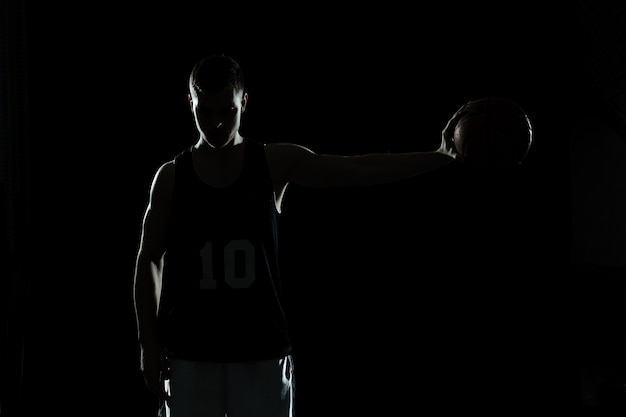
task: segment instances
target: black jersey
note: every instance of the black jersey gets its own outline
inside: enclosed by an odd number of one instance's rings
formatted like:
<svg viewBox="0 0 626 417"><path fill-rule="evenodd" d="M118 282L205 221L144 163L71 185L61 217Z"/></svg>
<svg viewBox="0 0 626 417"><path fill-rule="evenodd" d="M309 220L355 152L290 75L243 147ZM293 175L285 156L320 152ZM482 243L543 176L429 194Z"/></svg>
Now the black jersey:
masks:
<svg viewBox="0 0 626 417"><path fill-rule="evenodd" d="M190 148L175 157L175 179L172 214L165 256L161 297L159 309L158 333L165 350L170 356L184 359L215 361L241 361L269 359L291 354L291 346L282 305L277 248L279 214L275 208L272 184L262 144L248 139L244 143L244 159L241 173L233 184L224 188L212 187L203 182L194 170Z"/></svg>

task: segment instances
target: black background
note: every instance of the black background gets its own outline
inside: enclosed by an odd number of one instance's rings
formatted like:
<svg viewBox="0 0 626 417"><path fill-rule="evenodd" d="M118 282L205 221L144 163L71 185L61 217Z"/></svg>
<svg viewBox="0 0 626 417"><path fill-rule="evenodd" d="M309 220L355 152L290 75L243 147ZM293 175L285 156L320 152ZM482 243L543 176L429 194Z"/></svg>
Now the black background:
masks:
<svg viewBox="0 0 626 417"><path fill-rule="evenodd" d="M575 368L570 368L570 288L565 282L569 243L569 195L567 158L561 153L568 136L564 115L567 42L553 30L554 12L516 3L424 6L362 5L338 9L339 4L304 3L286 6L223 6L186 2L132 4L101 2L68 5L30 2L23 10L28 78L28 201L30 274L20 322L25 324L20 412L32 416L44 404L64 415L154 415L155 402L140 378L132 300L132 272L150 181L158 166L197 139L186 99L187 75L197 58L220 51L238 58L246 73L250 98L242 127L244 134L267 142L292 141L322 152L349 154L435 149L447 118L465 101L493 94L514 99L526 110L535 126L535 141L522 167L512 173L476 173L457 166L386 186L324 190L290 189L284 201L281 257L295 346L298 411L299 415L343 414L377 410L395 411L435 405L443 410L461 405L477 411L544 407L548 403L567 408L570 392L576 400Z"/></svg>

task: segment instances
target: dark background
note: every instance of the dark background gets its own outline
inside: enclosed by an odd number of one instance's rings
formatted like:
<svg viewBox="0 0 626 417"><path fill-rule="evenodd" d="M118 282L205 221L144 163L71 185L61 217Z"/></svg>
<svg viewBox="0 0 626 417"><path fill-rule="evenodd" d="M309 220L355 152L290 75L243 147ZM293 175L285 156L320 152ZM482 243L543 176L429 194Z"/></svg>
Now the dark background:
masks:
<svg viewBox="0 0 626 417"><path fill-rule="evenodd" d="M435 149L446 120L463 102L492 94L515 99L528 113L535 127L534 143L523 165L512 173L478 173L456 166L398 183L362 189L307 190L293 186L285 197L282 236L285 286L296 351L298 414L309 415L405 410L435 405L443 410L461 405L476 411L563 408L579 405L576 288L570 268L571 231L570 108L581 96L572 86L575 15L574 8L548 11L537 5L445 4L421 9L390 4L342 8L317 3L283 6L214 5L92 2L79 5L11 1L3 3L3 87L2 196L3 258L2 411L6 417L32 415L43 406L67 415L154 415L155 402L140 378L132 301L132 272L150 180L160 164L197 140L186 99L188 74L197 58L220 51L238 58L246 71L250 101L242 123L244 134L267 142L292 141L322 152L349 154Z"/></svg>

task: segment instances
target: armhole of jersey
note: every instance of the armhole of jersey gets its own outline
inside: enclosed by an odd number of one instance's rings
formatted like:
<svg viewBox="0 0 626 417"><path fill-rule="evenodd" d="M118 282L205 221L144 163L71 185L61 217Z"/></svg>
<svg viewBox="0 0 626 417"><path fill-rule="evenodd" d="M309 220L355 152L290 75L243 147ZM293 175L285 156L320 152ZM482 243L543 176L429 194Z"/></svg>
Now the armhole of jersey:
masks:
<svg viewBox="0 0 626 417"><path fill-rule="evenodd" d="M257 149L259 155L255 155L255 158L259 158L258 163L266 170L272 192L272 197L273 207L277 215L280 215L282 211L282 202L284 194L286 189L281 192L280 195L277 194L268 161L266 151L266 144L262 142L254 141L254 145Z"/></svg>

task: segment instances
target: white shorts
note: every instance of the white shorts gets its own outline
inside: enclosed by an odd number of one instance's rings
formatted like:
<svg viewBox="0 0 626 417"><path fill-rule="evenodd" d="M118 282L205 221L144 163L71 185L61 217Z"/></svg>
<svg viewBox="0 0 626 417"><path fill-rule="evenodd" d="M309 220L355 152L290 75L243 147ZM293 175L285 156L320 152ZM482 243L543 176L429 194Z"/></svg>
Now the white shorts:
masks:
<svg viewBox="0 0 626 417"><path fill-rule="evenodd" d="M198 362L176 359L170 359L170 379L165 381L165 386L171 397L169 402L164 405L165 417L293 417L295 386L292 356L287 356L283 358L259 361L228 363Z"/></svg>

